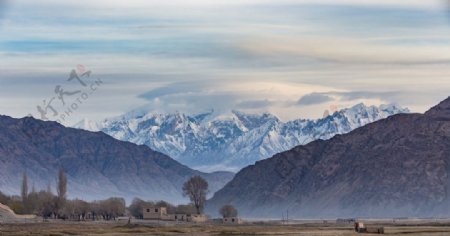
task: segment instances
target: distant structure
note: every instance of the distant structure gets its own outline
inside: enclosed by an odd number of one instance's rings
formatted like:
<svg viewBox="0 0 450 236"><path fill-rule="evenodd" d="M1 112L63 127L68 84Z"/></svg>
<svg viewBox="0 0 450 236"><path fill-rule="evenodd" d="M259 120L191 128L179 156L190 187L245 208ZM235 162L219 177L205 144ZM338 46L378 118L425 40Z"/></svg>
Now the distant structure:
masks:
<svg viewBox="0 0 450 236"><path fill-rule="evenodd" d="M143 217L144 219L153 220L171 220L172 217L171 216L167 214L167 208L163 207L147 207L149 208L144 208L143 213Z"/></svg>
<svg viewBox="0 0 450 236"><path fill-rule="evenodd" d="M355 230L355 232L360 233L378 234L384 234L384 227L367 227L361 222L355 222L354 226Z"/></svg>
<svg viewBox="0 0 450 236"><path fill-rule="evenodd" d="M177 221L190 222L199 223L206 222L208 219L206 215L198 214L168 214L167 212L167 208L165 207L145 207L143 210L143 219L148 220L152 220L173 221Z"/></svg>
<svg viewBox="0 0 450 236"><path fill-rule="evenodd" d="M338 218L336 221L337 224L353 224L357 221L355 219L351 218L346 219Z"/></svg>
<svg viewBox="0 0 450 236"><path fill-rule="evenodd" d="M242 219L241 219L237 217L224 217L222 220L223 223L226 224L241 224L243 223Z"/></svg>

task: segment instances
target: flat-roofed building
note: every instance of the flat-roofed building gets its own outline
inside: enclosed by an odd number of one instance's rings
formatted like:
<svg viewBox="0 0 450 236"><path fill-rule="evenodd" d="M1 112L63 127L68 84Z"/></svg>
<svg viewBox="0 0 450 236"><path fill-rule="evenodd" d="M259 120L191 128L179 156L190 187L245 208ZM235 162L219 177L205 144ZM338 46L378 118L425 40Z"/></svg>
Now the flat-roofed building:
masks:
<svg viewBox="0 0 450 236"><path fill-rule="evenodd" d="M243 223L242 219L241 219L237 217L224 217L222 220L223 223L226 224L239 224Z"/></svg>

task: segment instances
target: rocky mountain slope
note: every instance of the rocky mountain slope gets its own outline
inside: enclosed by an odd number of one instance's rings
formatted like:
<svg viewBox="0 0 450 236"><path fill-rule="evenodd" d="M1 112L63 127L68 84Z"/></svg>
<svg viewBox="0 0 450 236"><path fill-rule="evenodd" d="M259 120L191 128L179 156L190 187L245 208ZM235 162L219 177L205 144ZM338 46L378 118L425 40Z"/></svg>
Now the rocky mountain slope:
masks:
<svg viewBox="0 0 450 236"><path fill-rule="evenodd" d="M234 179L215 195L208 203L208 210L214 214L219 207L225 204L234 204L244 216L280 218L282 213L288 211L292 217L410 217L418 216L450 217L450 97L424 114L401 114L392 116L357 129L347 134L338 135L327 141L320 140L296 147L291 150L284 152L245 168L236 175Z"/></svg>
<svg viewBox="0 0 450 236"><path fill-rule="evenodd" d="M236 171L259 160L267 158L277 153L288 150L300 144L305 144L318 139L328 139L337 134L342 134L367 124L392 115L409 111L396 105L383 105L379 107L358 104L353 107L341 110L322 119L314 120L300 119L282 123L276 116L267 113L259 115L247 114L234 110L231 117L215 117L213 112L191 116L179 113L173 114L156 114L143 111L134 111L117 118L106 120L99 124L85 120L74 127L90 130L100 130L120 140L128 141L138 144L144 144L155 150L162 152L193 168L206 171L223 170L229 170Z"/></svg>
<svg viewBox="0 0 450 236"><path fill-rule="evenodd" d="M188 201L182 197L181 191L182 185L190 176L199 175L205 178L210 184L212 193L220 188L233 177L231 173L223 172L208 174L193 170L177 162L165 155L152 150L146 146L119 141L101 132L90 132L78 129L67 128L54 122L44 122L30 117L16 119L0 115L0 191L11 194L19 194L22 175L26 171L29 181L29 186L35 185L37 189L46 189L48 183L55 187L56 174L60 167L65 170L69 179L68 193L71 198L77 197L85 200L101 199L113 196L124 197L129 200L134 197L157 200L162 199L174 202Z"/></svg>

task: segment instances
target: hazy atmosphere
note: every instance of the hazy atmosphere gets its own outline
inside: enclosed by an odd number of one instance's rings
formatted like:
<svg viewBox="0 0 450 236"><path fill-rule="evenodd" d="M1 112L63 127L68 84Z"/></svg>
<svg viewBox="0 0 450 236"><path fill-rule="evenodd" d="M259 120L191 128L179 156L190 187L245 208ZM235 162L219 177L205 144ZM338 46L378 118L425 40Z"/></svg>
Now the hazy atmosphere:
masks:
<svg viewBox="0 0 450 236"><path fill-rule="evenodd" d="M231 235L270 235L347 236L375 234L419 236L450 236L450 0L90 0L0 0L0 235L195 235L208 236Z"/></svg>
<svg viewBox="0 0 450 236"><path fill-rule="evenodd" d="M325 109L333 110L351 106L361 102L371 105L397 103L415 112L422 112L446 97L450 88L450 45L450 20L446 1L435 0L425 1L398 0L278 1L199 1L103 1L29 1L23 0L3 1L0 6L0 113L17 117L31 115L41 118L37 107L50 103L56 107L62 105L56 91L63 93L69 106L87 88L89 96L62 124L71 125L85 117L97 121L119 115L136 108L143 107L147 110L164 113L177 111L190 114L214 110L216 115L229 114L233 109L253 113L270 112L283 120L298 118L321 118ZM78 81L70 76L72 69L79 73L92 71ZM87 84L101 79L94 90L81 84L84 80ZM46 118L56 121L63 109L57 113L49 112Z"/></svg>

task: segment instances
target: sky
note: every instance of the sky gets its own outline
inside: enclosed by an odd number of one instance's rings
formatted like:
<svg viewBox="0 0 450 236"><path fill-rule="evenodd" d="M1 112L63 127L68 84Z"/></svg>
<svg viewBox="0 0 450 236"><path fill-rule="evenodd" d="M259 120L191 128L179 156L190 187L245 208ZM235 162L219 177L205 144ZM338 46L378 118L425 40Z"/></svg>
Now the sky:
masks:
<svg viewBox="0 0 450 236"><path fill-rule="evenodd" d="M251 113L271 112L284 121L299 118L320 118L326 109L345 108L362 102L368 105L395 103L407 107L414 112L423 112L450 95L450 18L448 2L443 0L283 0L279 1L259 0L200 0L188 1L174 0L156 1L132 0L124 1L44 0L40 1L24 0L0 1L0 114L18 117L29 115L44 119L57 120L66 125L71 125L84 118L100 121L136 109L162 113L181 112L191 114L214 110L216 115L229 114L233 109Z"/></svg>

